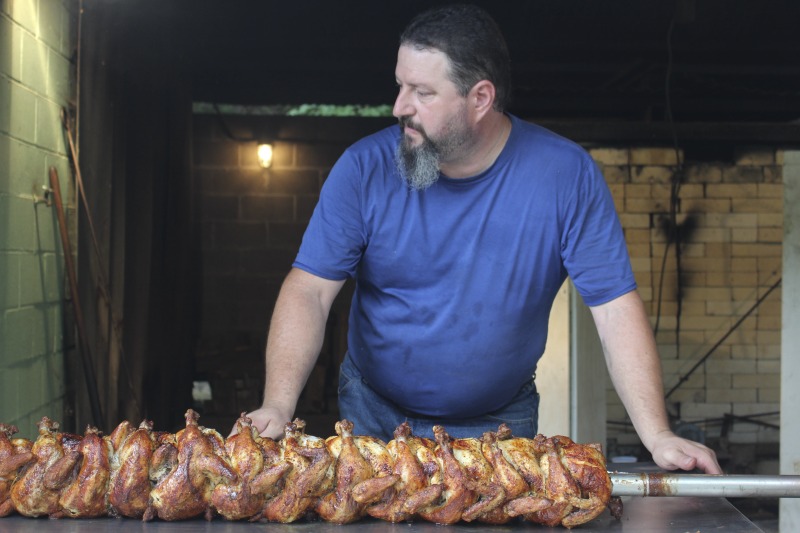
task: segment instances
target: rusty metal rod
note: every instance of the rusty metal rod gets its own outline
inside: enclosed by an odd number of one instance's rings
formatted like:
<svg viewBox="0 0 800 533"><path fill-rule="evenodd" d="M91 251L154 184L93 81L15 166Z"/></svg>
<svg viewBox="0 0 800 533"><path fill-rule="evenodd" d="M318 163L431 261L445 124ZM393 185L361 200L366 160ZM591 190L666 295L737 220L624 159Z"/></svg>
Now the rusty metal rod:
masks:
<svg viewBox="0 0 800 533"><path fill-rule="evenodd" d="M726 497L785 498L800 498L800 475L715 475L693 474L651 473L628 473L608 472L612 480L612 496L681 496Z"/></svg>
<svg viewBox="0 0 800 533"><path fill-rule="evenodd" d="M86 334L83 315L78 292L76 272L72 257L71 247L68 234L65 215L62 203L58 174L55 168L51 166L49 174L51 188L53 192L66 268L70 287L71 299L74 312L76 325L78 332L82 362L86 382L93 422L96 427L102 428L104 422L101 408L93 363Z"/></svg>

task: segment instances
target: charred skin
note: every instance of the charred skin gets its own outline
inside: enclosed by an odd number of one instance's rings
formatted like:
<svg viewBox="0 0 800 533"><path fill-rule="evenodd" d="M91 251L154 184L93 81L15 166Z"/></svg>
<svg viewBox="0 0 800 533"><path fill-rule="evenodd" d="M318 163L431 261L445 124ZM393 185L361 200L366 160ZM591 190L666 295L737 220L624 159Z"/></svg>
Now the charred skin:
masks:
<svg viewBox="0 0 800 533"><path fill-rule="evenodd" d="M214 489L211 496L211 505L215 511L228 520L250 519L260 514L267 500L278 481L291 466L285 462L273 464L277 457L272 452L275 443L270 439L262 439L244 412L243 413L237 421L237 434L227 439L225 443L225 449L231 465L237 474L237 481L233 483L220 483ZM269 440L269 445L263 442Z"/></svg>
<svg viewBox="0 0 800 533"><path fill-rule="evenodd" d="M140 424L139 428L131 432L126 432L124 439L118 444L112 457L112 472L109 488L109 498L110 514L133 518L141 518L147 509L151 492L150 469L156 445L152 432L153 426L152 422L145 420ZM110 438L108 442L112 443L116 440Z"/></svg>
<svg viewBox="0 0 800 533"><path fill-rule="evenodd" d="M370 516L390 522L399 522L411 519L419 509L430 505L441 496L444 486L433 478L439 471L433 451L435 446L431 440L412 436L409 424L405 421L394 431L394 439L387 444L387 449L393 460L392 474L382 478L387 486L380 501L368 507L367 511ZM359 501L365 501L366 497L361 495L358 491L354 491L354 497ZM433 479L435 484L430 484Z"/></svg>
<svg viewBox="0 0 800 533"><path fill-rule="evenodd" d="M75 518L92 518L107 515L106 501L110 476L110 466L109 457L111 453L111 445L101 437L97 428L88 427L76 451L79 455L79 461L74 467L72 478L70 482L64 489L59 500L60 509L60 515ZM67 454L64 459L71 455Z"/></svg>
<svg viewBox="0 0 800 533"><path fill-rule="evenodd" d="M58 424L45 417L40 422L38 439L11 439L17 428L0 423L0 518L16 511L25 516L76 517L88 518L107 514L144 519L180 520L204 516L210 520L216 513L228 520L265 520L287 523L309 516L344 525L367 515L393 523L420 518L445 525L467 520L501 525L516 517L548 526L576 527L596 518L609 506L615 518L622 511L611 496L611 482L599 444L578 445L565 436L514 438L507 426L501 425L496 432L487 432L480 438L452 439L442 426L434 426L435 441L413 436L407 423L399 425L389 444L369 436L353 435L353 425L345 419L336 424L337 435L326 440L304 433L305 423L298 419L287 425L280 441L260 437L244 413L237 422L237 434L225 439L217 431L198 426L198 414L188 409L185 427L176 433L155 432L146 420L136 429L125 421L106 437L90 426L82 436L58 432Z"/></svg>
<svg viewBox="0 0 800 533"><path fill-rule="evenodd" d="M31 451L33 443L25 439L14 439L10 438L19 431L16 426L0 423L0 517L6 517L14 511L14 507L11 497L11 486L21 469L33 460L33 455Z"/></svg>
<svg viewBox="0 0 800 533"><path fill-rule="evenodd" d="M332 460L323 439L304 435L305 421L297 419L286 424L281 445L283 452L283 460L289 463L291 467L283 478L281 489L273 498L268 501L262 513L263 517L271 521L289 523L299 519L316 504L317 499L329 491L332 486L333 477Z"/></svg>
<svg viewBox="0 0 800 533"><path fill-rule="evenodd" d="M420 516L429 521L441 524L452 524L459 521L464 510L477 501L478 496L470 487L469 479L454 454L454 448L450 437L442 426L433 426L434 435L438 445L435 452L436 457L443 475L443 481L444 489L441 495L441 501L419 511Z"/></svg>
<svg viewBox="0 0 800 533"><path fill-rule="evenodd" d="M373 478L374 473L370 464L362 455L352 434L354 424L346 419L335 423L336 436L326 440L326 446L334 460L335 482L333 491L321 497L316 506L316 511L323 520L330 522L342 524L353 522L361 518L365 513L365 505L355 500L352 494L354 486Z"/></svg>
<svg viewBox="0 0 800 533"><path fill-rule="evenodd" d="M196 517L204 514L209 518L211 493L216 485L224 481L229 482L235 481L237 476L225 459L217 454L215 443L197 424L198 414L191 409L186 412L186 427L177 434L177 467L166 475L151 492L150 498L151 506L142 518L146 520L153 518L155 513L162 520L181 520Z"/></svg>

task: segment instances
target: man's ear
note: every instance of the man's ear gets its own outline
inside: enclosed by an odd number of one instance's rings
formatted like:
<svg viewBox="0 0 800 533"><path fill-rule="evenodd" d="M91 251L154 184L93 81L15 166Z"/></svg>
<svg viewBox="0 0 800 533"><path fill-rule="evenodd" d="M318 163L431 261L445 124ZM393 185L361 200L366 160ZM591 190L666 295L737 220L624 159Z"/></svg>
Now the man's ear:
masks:
<svg viewBox="0 0 800 533"><path fill-rule="evenodd" d="M474 85L470 91L470 103L473 107L473 111L480 116L482 116L492 110L496 95L496 90L494 84L487 80L480 80Z"/></svg>

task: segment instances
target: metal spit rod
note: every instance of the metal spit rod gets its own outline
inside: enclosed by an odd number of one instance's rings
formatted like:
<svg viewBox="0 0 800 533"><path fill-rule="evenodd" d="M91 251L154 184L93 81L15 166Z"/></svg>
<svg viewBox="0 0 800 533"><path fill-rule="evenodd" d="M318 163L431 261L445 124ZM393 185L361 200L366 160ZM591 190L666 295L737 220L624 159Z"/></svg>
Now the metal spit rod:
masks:
<svg viewBox="0 0 800 533"><path fill-rule="evenodd" d="M689 496L712 497L744 497L771 498L800 497L800 475L715 475L693 474L651 473L629 473L609 472L612 484L612 496Z"/></svg>

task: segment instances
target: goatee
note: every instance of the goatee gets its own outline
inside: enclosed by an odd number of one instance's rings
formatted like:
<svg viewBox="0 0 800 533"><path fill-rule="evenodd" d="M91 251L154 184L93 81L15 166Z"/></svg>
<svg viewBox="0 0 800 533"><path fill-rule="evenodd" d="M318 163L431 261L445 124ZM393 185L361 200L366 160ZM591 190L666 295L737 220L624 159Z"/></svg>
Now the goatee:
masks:
<svg viewBox="0 0 800 533"><path fill-rule="evenodd" d="M416 190L425 190L436 182L439 178L439 153L432 141L423 133L423 139L420 145L416 147L412 146L410 138L404 134L395 152L395 162L399 171L409 188Z"/></svg>

